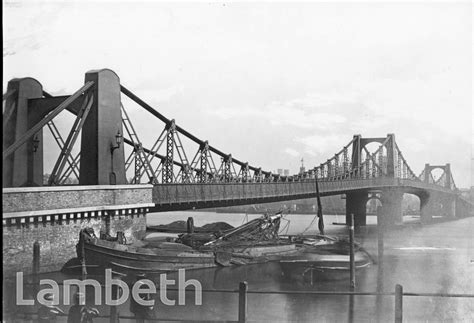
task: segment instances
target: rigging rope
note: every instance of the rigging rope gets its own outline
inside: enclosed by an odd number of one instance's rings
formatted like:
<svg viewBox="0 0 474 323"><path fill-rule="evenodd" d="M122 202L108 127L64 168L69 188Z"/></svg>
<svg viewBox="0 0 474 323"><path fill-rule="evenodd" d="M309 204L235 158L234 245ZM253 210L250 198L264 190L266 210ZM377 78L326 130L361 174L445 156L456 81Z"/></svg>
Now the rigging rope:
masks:
<svg viewBox="0 0 474 323"><path fill-rule="evenodd" d="M248 222L248 213L245 213L245 216L243 217L242 224L243 226L243 224Z"/></svg>
<svg viewBox="0 0 474 323"><path fill-rule="evenodd" d="M291 221L283 217L280 219L286 221L286 223L284 227L280 229L280 231L278 233L279 235L283 233L285 231L284 235L287 235L289 230L290 224ZM285 230L286 228L286 232Z"/></svg>
<svg viewBox="0 0 474 323"><path fill-rule="evenodd" d="M313 218L309 225L298 235L302 235L304 234L312 227L316 220L317 218L318 220L318 215L316 214Z"/></svg>

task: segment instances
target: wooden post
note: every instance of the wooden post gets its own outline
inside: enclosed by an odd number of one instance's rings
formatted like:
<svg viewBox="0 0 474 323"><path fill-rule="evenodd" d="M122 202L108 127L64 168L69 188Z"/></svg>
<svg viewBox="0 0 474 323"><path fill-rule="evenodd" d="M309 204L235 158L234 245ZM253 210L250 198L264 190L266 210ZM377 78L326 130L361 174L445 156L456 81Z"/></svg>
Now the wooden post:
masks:
<svg viewBox="0 0 474 323"><path fill-rule="evenodd" d="M194 233L194 222L193 217L188 217L187 222L187 233L190 234Z"/></svg>
<svg viewBox="0 0 474 323"><path fill-rule="evenodd" d="M111 306L110 309L110 323L119 323L119 316L118 307L116 306ZM113 284L111 287L112 297L112 299L117 300L119 297L119 290L118 285Z"/></svg>
<svg viewBox="0 0 474 323"><path fill-rule="evenodd" d="M241 323L245 323L247 320L247 294L248 286L247 282L243 281L245 282L240 282L239 287L239 301L238 318L238 322Z"/></svg>
<svg viewBox="0 0 474 323"><path fill-rule="evenodd" d="M32 269L33 275L37 275L39 273L40 263L40 245L38 241L35 241L33 245L33 267Z"/></svg>
<svg viewBox="0 0 474 323"><path fill-rule="evenodd" d="M33 245L33 260L32 271L34 288L33 288L35 295L38 290L39 286L39 277L38 277L40 269L40 245L38 241L35 241Z"/></svg>
<svg viewBox="0 0 474 323"><path fill-rule="evenodd" d="M352 291L355 287L355 268L354 247L354 215L355 214L351 213L351 220L349 232L350 248L350 287Z"/></svg>
<svg viewBox="0 0 474 323"><path fill-rule="evenodd" d="M80 241L80 245L82 257L81 260L82 278L83 280L86 279L87 275L86 261L85 252L85 237L83 232L81 230Z"/></svg>
<svg viewBox="0 0 474 323"><path fill-rule="evenodd" d="M354 295L349 295L349 301L348 318L348 322L354 322Z"/></svg>
<svg viewBox="0 0 474 323"><path fill-rule="evenodd" d="M384 230L385 226L384 219L383 211L382 207L379 206L377 209L377 232L378 252L378 262L382 262L381 261L383 257L384 249Z"/></svg>
<svg viewBox="0 0 474 323"><path fill-rule="evenodd" d="M403 317L403 289L402 285L396 284L395 289L395 323L402 323Z"/></svg>
<svg viewBox="0 0 474 323"><path fill-rule="evenodd" d="M111 235L111 216L109 212L107 212L105 216L105 230L107 235ZM114 211L109 211L112 212Z"/></svg>

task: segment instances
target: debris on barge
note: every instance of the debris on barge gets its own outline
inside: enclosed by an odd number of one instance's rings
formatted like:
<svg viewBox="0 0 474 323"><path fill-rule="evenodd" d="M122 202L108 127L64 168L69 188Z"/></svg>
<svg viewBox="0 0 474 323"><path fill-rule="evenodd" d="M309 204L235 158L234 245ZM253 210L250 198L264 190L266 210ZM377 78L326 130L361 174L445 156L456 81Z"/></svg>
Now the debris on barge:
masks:
<svg viewBox="0 0 474 323"><path fill-rule="evenodd" d="M80 231L77 247L77 259L69 262L62 268L65 273L81 267L91 268L111 268L114 272L126 274L131 272L152 273L162 273L184 269L198 269L222 266L236 266L271 262L278 262L287 268L297 263L300 268L304 263L308 265L308 256L321 253L339 255L344 254L344 241L322 235L308 236L279 236L279 232L282 212L274 214L266 214L259 218L250 221L240 226L223 230L195 230L188 219L188 232L179 234L177 238L163 237L156 237L152 239L146 239L127 244L120 231L115 238L102 233L98 238L92 228L87 228ZM223 228L227 227L221 224L213 227Z"/></svg>

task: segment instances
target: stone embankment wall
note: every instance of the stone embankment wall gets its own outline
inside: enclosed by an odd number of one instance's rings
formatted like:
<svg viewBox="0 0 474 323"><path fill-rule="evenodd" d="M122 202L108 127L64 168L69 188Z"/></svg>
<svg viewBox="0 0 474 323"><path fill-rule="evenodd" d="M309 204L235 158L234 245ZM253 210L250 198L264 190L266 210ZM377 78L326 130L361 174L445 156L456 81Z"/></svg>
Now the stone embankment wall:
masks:
<svg viewBox="0 0 474 323"><path fill-rule="evenodd" d="M3 271L4 277L15 276L16 273L21 271L28 275L32 272L33 250L33 245L36 240L40 245L40 272L45 272L58 271L70 259L76 256L76 250L75 246L78 240L80 230L87 227L92 227L98 237L100 231L106 231L106 227L109 226L110 234L115 237L117 231L123 231L128 241L144 238L146 228L146 218L145 214L126 214L128 215L110 216L110 225L106 225L106 216L67 220L33 224L32 223L3 227Z"/></svg>
<svg viewBox="0 0 474 323"><path fill-rule="evenodd" d="M17 271L22 271L26 274L32 272L33 250L34 241L38 241L40 245L40 272L56 271L60 269L66 261L76 256L75 246L78 240L80 230L86 227L92 227L98 236L101 230L115 236L117 231L123 231L128 241L139 239L145 234L146 226L146 219L145 215L149 207L154 206L152 202L152 185L144 184L132 185L61 186L4 188L2 193L3 255L4 276L15 275Z"/></svg>

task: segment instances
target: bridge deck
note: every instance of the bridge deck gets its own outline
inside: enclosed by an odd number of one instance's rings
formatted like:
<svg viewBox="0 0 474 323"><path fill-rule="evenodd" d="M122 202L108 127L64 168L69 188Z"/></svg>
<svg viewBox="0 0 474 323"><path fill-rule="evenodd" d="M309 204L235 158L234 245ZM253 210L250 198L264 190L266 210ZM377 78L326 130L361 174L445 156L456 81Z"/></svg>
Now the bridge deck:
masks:
<svg viewBox="0 0 474 323"><path fill-rule="evenodd" d="M153 201L156 205L154 210L182 210L186 209L236 205L271 202L316 197L316 188L314 180L310 179L306 181L292 182L258 183L196 184L165 184L155 185L153 189ZM360 179L337 181L320 181L319 186L321 196L335 195L364 190L368 191L395 188L402 188L406 193L421 194L427 190L439 191L450 194L453 192L439 186L412 180L393 178L375 178L371 179Z"/></svg>
<svg viewBox="0 0 474 323"><path fill-rule="evenodd" d="M153 211L178 210L223 206L239 205L310 198L316 196L315 180L309 179L304 181L292 182L258 183L196 184L167 184L151 185L147 184L133 185L70 186L52 187L18 188L10 188L4 189L2 202L3 212L3 219L40 217L48 215L63 215L67 217L79 213L111 211L117 212L128 209L149 208ZM454 194L451 190L432 184L428 184L418 181L394 178L373 178L336 181L320 181L319 186L321 195L325 196L343 194L358 191L369 191L398 188L406 192L420 195L430 191L436 191L448 194Z"/></svg>

